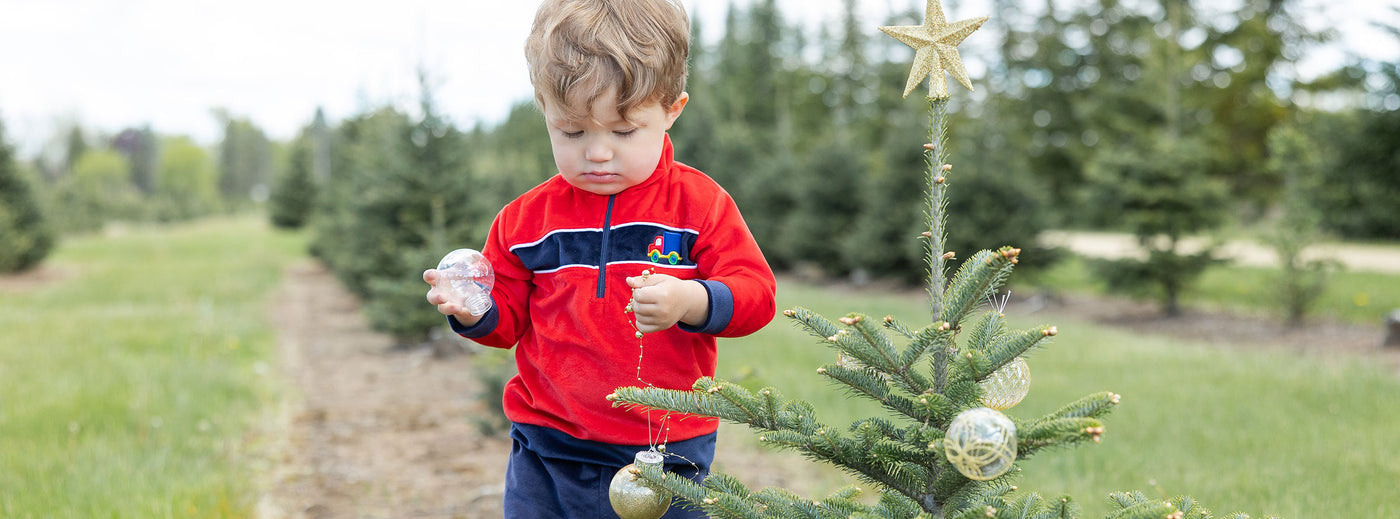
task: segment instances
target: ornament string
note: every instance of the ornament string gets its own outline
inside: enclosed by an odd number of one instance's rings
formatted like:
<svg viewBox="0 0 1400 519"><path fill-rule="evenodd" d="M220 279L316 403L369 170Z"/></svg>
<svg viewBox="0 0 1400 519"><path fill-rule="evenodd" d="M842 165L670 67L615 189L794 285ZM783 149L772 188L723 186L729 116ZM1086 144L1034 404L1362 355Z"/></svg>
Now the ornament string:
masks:
<svg viewBox="0 0 1400 519"><path fill-rule="evenodd" d="M662 417L654 436L652 430L651 410L646 411L648 430L648 446L652 450L665 454L665 446L669 438L669 420L670 412L666 411ZM637 323L633 306L634 299L626 305L625 312L633 314L632 324L638 341L638 358L636 370L636 379L638 383L648 387L655 388L657 387L642 378L642 364L644 356L644 334ZM649 268L641 272L643 287L652 272Z"/></svg>

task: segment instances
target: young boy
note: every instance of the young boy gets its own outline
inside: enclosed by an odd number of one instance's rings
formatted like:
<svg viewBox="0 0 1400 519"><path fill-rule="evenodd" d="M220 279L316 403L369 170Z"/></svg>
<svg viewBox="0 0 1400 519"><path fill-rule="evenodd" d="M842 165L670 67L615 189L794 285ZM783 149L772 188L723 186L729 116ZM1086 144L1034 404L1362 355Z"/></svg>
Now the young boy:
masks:
<svg viewBox="0 0 1400 519"><path fill-rule="evenodd" d="M511 202L497 215L482 251L497 273L490 311L477 318L449 301L436 286L438 271L426 270L427 300L445 314L454 331L487 346L516 349L517 375L505 385L504 406L514 442L506 476L506 517L612 517L607 488L613 475L649 445L666 442L667 468L698 480L707 474L714 450L716 421L661 413L614 407L605 397L618 387L646 385L687 391L697 378L715 374L718 336L743 336L758 330L775 316L775 279L731 197L700 171L675 161L667 132L689 100L684 90L689 32L686 12L677 0L546 0L539 9L525 48L537 102L543 111L559 174ZM699 517L674 505L665 517Z"/></svg>

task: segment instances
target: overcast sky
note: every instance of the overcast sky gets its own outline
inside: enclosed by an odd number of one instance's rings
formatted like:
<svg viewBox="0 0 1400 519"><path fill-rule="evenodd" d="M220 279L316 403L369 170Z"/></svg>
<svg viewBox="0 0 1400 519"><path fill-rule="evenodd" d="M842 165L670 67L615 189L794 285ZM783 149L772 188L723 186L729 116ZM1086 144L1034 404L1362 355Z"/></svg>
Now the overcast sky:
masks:
<svg viewBox="0 0 1400 519"><path fill-rule="evenodd" d="M210 110L219 106L256 122L274 139L289 139L322 106L333 121L387 102L409 103L417 97L415 70L420 62L431 72L441 109L460 126L499 121L512 103L531 97L521 48L538 2L530 0L400 0L393 2L358 0L121 0L0 0L0 111L10 140L29 156L58 129L76 122L93 131L109 133L148 122L159 133L191 135L206 145L217 141L220 130ZM1339 45L1313 52L1304 68L1327 71L1342 63L1348 53L1389 60L1400 59L1400 43L1368 25L1370 19L1400 25L1400 0L1304 0L1305 5L1322 6L1310 26L1338 26L1347 33ZM841 0L778 0L789 20L801 22L815 39L818 24L836 19ZM691 12L696 11L712 42L729 0L683 0ZM921 0L861 0L862 12L872 29L891 9L923 4ZM987 14L987 0L946 1L950 21ZM974 57L968 61L975 82L980 65ZM976 45L977 33L967 43Z"/></svg>

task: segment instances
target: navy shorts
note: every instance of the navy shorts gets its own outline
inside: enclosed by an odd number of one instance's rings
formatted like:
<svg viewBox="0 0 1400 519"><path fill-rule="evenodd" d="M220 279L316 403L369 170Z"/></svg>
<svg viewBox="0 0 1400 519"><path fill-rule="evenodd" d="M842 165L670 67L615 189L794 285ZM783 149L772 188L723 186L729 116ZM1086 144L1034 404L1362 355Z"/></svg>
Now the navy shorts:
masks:
<svg viewBox="0 0 1400 519"><path fill-rule="evenodd" d="M547 427L516 423L511 427L512 449L507 469L504 498L504 516L508 519L583 519L616 518L608 498L608 488L614 475L624 466L633 462L636 453L649 447L611 444L574 438L562 432ZM699 482L708 474L714 455L716 432L691 439L667 443L665 452L685 457L668 455L665 462L667 470ZM678 499L662 518L666 519L701 518L707 517L703 512L683 510Z"/></svg>

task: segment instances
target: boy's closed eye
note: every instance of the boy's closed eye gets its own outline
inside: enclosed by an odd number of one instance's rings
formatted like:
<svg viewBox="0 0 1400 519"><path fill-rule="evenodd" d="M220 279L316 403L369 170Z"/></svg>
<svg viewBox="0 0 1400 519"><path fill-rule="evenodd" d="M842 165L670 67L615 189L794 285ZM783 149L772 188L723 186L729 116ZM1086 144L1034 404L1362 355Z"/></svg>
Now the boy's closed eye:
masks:
<svg viewBox="0 0 1400 519"><path fill-rule="evenodd" d="M634 127L626 130L613 130L612 133L619 137L629 137L635 134L638 128ZM573 131L561 130L560 132L564 137L572 139L581 138L585 132L581 130L577 131Z"/></svg>

